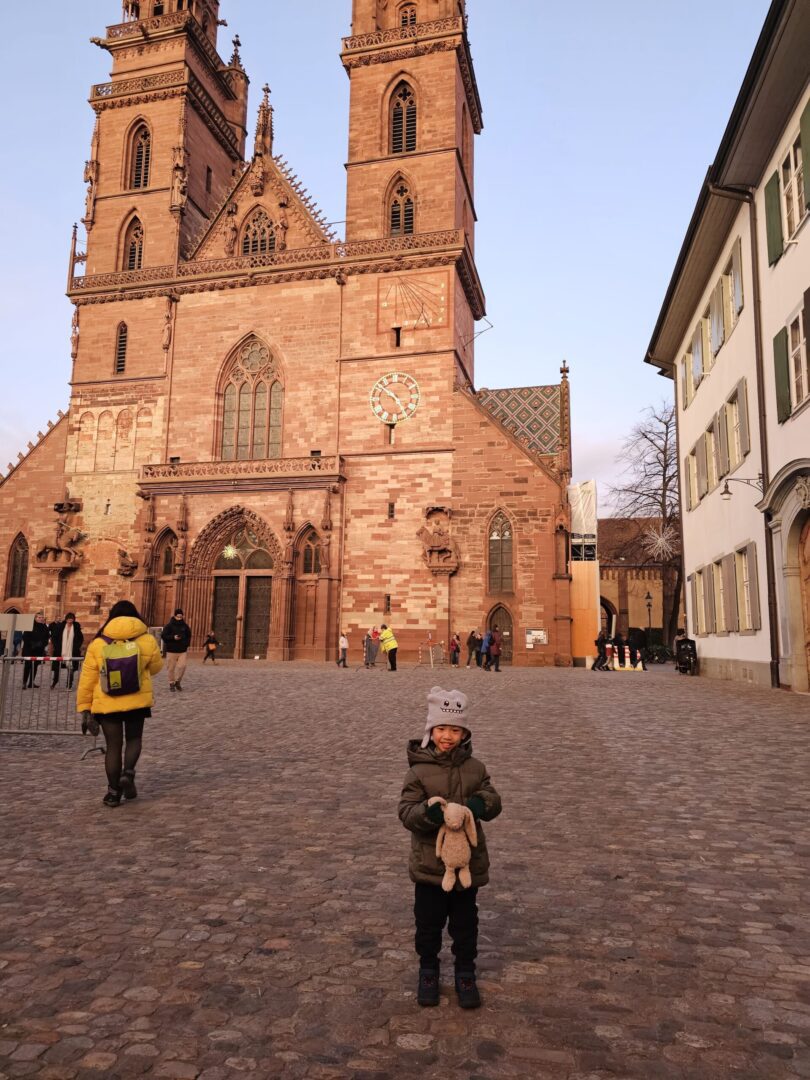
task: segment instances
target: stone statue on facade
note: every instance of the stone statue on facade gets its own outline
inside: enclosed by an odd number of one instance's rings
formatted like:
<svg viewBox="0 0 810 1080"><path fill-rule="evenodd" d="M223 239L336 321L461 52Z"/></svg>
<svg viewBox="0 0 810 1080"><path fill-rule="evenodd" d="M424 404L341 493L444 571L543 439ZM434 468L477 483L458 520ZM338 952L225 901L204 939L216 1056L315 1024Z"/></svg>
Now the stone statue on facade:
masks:
<svg viewBox="0 0 810 1080"><path fill-rule="evenodd" d="M416 534L421 541L424 549L423 555L425 563L434 575L451 575L459 569L460 559L458 548L450 533L449 524L449 513L442 508L429 508L426 517L426 523Z"/></svg>

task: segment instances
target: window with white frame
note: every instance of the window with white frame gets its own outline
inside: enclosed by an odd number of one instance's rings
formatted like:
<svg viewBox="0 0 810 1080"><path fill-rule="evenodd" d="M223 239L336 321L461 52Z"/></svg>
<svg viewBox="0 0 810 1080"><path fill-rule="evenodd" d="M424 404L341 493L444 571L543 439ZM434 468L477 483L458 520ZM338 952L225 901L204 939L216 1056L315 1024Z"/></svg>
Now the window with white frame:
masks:
<svg viewBox="0 0 810 1080"><path fill-rule="evenodd" d="M726 404L726 419L728 435L729 463L732 470L740 464L743 458L741 440L740 413L738 397L734 395Z"/></svg>
<svg viewBox="0 0 810 1080"><path fill-rule="evenodd" d="M750 562L747 548L736 552L735 558L736 566L736 575L738 594L739 627L741 631L753 629L751 593Z"/></svg>
<svg viewBox="0 0 810 1080"><path fill-rule="evenodd" d="M781 172L782 190L787 238L792 239L808 212L805 203L801 137L797 136L783 162Z"/></svg>
<svg viewBox="0 0 810 1080"><path fill-rule="evenodd" d="M695 577L695 587L696 609L693 615L697 630L698 635L706 634L706 613L705 600L706 602L704 572L701 570L696 572Z"/></svg>
<svg viewBox="0 0 810 1080"><path fill-rule="evenodd" d="M810 396L810 366L808 362L808 357L806 337L807 328L805 324L804 312L800 312L791 322L789 328L789 338L792 405L794 409Z"/></svg>
<svg viewBox="0 0 810 1080"><path fill-rule="evenodd" d="M714 424L705 432L705 442L707 469L707 477L708 489L711 490L717 486L718 480L717 449L717 445Z"/></svg>
<svg viewBox="0 0 810 1080"><path fill-rule="evenodd" d="M682 409L686 409L692 401L694 394L694 388L692 378L691 357L691 353L686 353L680 362L681 372L681 405Z"/></svg>
<svg viewBox="0 0 810 1080"><path fill-rule="evenodd" d="M726 633L727 631L725 612L726 606L726 602L724 586L722 562L715 562L712 566L712 574L714 591L715 627L715 633Z"/></svg>

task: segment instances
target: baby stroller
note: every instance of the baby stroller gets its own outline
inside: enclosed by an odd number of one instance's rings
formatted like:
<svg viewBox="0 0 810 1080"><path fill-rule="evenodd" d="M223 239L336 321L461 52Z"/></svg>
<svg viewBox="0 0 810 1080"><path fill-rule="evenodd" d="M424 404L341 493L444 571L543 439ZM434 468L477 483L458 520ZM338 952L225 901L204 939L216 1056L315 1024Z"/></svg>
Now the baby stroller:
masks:
<svg viewBox="0 0 810 1080"><path fill-rule="evenodd" d="M690 638L684 638L676 641L675 661L676 667L679 673L686 674L694 676L698 674L698 660L695 642Z"/></svg>

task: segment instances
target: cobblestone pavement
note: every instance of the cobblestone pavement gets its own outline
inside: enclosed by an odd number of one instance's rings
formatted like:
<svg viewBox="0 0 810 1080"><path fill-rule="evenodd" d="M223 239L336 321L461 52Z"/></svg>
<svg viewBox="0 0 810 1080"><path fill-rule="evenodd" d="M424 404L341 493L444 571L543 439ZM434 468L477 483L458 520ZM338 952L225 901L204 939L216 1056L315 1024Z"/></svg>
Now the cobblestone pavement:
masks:
<svg viewBox="0 0 810 1080"><path fill-rule="evenodd" d="M168 695L163 677L139 772L140 800L111 812L100 805L104 784L100 757L80 762L81 740L0 737L0 1076L58 1080L149 1077L219 1080L240 1077L396 1078L607 1080L780 1080L810 1076L810 706L808 698L680 677L667 667L643 675L560 670L468 671L339 671L332 665L221 665L190 668L183 695ZM415 1005L410 884L406 874L408 837L395 818L407 737L422 733L426 688L452 680L472 695L476 749L503 795L505 813L487 829L493 862L492 884L481 892L481 984L486 1006L476 1014L458 1010L445 962L442 1008L424 1010Z"/></svg>

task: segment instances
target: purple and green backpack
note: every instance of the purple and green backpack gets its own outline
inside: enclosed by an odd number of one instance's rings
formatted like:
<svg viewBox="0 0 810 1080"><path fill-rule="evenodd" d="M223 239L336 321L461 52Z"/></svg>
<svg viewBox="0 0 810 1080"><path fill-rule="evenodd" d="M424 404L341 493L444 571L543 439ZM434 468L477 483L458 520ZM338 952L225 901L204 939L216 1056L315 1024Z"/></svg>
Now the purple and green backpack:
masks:
<svg viewBox="0 0 810 1080"><path fill-rule="evenodd" d="M141 689L141 664L140 651L134 639L117 641L102 635L102 639L106 643L102 650L101 675L105 682L104 692L110 696L121 696L139 693Z"/></svg>

